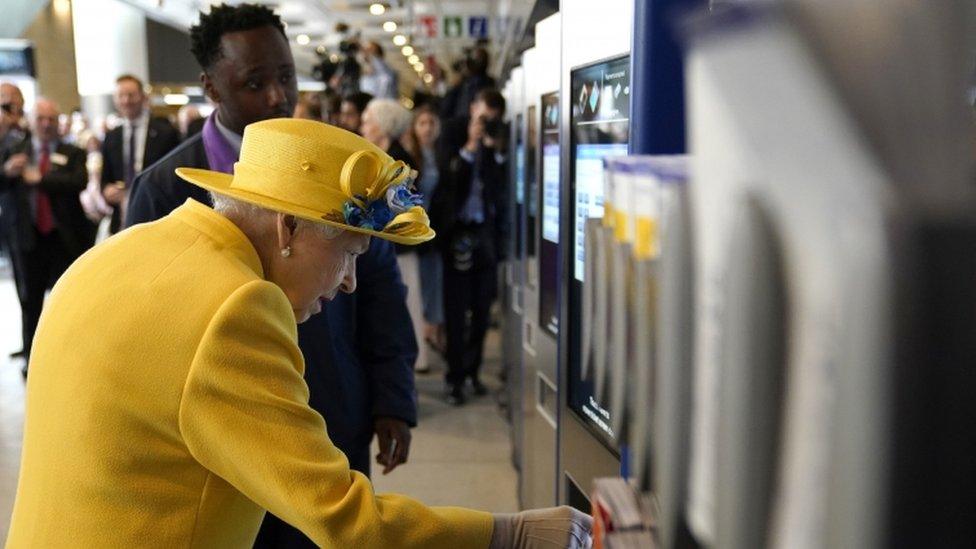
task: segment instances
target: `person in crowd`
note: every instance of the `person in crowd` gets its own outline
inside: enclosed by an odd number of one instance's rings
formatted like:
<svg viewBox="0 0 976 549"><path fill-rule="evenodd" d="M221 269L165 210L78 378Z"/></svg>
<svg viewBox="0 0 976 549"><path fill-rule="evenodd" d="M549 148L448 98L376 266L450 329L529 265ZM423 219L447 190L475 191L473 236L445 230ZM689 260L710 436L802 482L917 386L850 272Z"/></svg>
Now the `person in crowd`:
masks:
<svg viewBox="0 0 976 549"><path fill-rule="evenodd" d="M322 120L322 105L321 98L316 93L304 93L300 95L293 116L299 118L315 120Z"/></svg>
<svg viewBox="0 0 976 549"><path fill-rule="evenodd" d="M362 92L354 92L343 97L340 107L338 122L338 126L357 134L361 132L362 118L362 114L369 103L374 97L370 94Z"/></svg>
<svg viewBox="0 0 976 549"><path fill-rule="evenodd" d="M177 114L177 123L182 141L194 135L201 131L205 120L198 106L193 104L188 104L181 107Z"/></svg>
<svg viewBox="0 0 976 549"><path fill-rule="evenodd" d="M276 118L247 126L235 174L179 167L177 176L213 194L213 209L191 199L158 222L130 230L87 253L59 284L39 332L28 389L23 458L7 545L11 547L251 547L266 509L284 518L321 547L452 549L456 548L585 547L592 519L568 506L501 516L457 507L430 507L399 494L376 494L366 476L354 471L327 435L323 418L310 407L295 323L306 323L334 296L353 293L357 286L357 257L368 252L371 237L412 246L435 237L418 199L410 190L411 172L362 138L316 121ZM77 333L94 324L100 327L79 340ZM398 329L388 317L387 333Z"/></svg>
<svg viewBox="0 0 976 549"><path fill-rule="evenodd" d="M361 60L364 67L363 73L360 78L360 90L377 98L394 99L399 97L398 75L385 61L383 50L377 41L369 41L362 46L361 53Z"/></svg>
<svg viewBox="0 0 976 549"><path fill-rule="evenodd" d="M470 116L446 122L438 147L441 156L440 181L434 194L431 207L432 224L439 234L438 239L443 258L443 283L448 371L446 376L449 403L460 406L465 400L463 389L466 380L470 378L476 395L485 395L486 389L479 379L485 336L488 328L491 305L496 295L496 272L505 230L503 219L505 169L504 146L499 128L505 108L505 100L497 90L488 89L481 91L470 107Z"/></svg>
<svg viewBox="0 0 976 549"><path fill-rule="evenodd" d="M374 99L367 105L362 118L362 133L365 138L388 154L395 160L400 160L415 169L420 169L418 161L401 144L398 138L409 130L413 119L411 113L398 102L391 99ZM407 304L416 337L418 352L415 368L420 372L429 371L431 361L422 337L424 322L418 255L414 247L397 247L397 263L407 289Z"/></svg>
<svg viewBox="0 0 976 549"><path fill-rule="evenodd" d="M309 404L326 419L329 437L345 454L352 469L370 475L370 440L376 435L380 451L376 459L385 474L408 460L411 437L410 430L417 422L413 367L417 351L392 244L376 238L356 263L361 275L356 293L339 295L326 306L323 313L314 316L298 328L298 343L304 357ZM136 179L127 222L131 225L160 219L191 198L206 205L211 203L207 192L174 176L177 167L198 167L231 174L241 152L242 136L246 125L264 120L292 116L298 95L294 64L281 20L269 8L251 4L214 6L191 30L192 51L203 71L202 82L215 107L202 132L188 140ZM257 547L314 547L304 534L269 513L258 539Z"/></svg>
<svg viewBox="0 0 976 549"><path fill-rule="evenodd" d="M101 150L102 145L95 133L88 130L87 135L81 137L80 141L85 142L87 155L86 166L88 174L88 184L79 197L82 207L89 220L96 224L100 224L105 218L111 219L114 209L104 198L102 186L102 172L104 163ZM103 231L100 225L97 238L105 238L108 234L108 230Z"/></svg>
<svg viewBox="0 0 976 549"><path fill-rule="evenodd" d="M341 107L342 98L336 91L330 88L326 88L322 95L322 121L331 125L340 126L339 121L339 115Z"/></svg>
<svg viewBox="0 0 976 549"><path fill-rule="evenodd" d="M443 356L446 352L446 341L444 331L443 281L442 260L440 253L433 246L421 245L417 250L424 323L423 330L424 342ZM439 182L439 166L436 150L436 143L440 133L440 121L436 111L431 104L426 104L414 110L414 118L411 131L416 148L410 153L418 162L420 173L417 183L418 190L423 197L425 208L430 209L431 201ZM422 365L418 362L417 371L424 371Z"/></svg>
<svg viewBox="0 0 976 549"><path fill-rule="evenodd" d="M150 116L147 97L142 80L130 74L117 77L113 98L115 107L123 123L106 134L102 147L103 165L101 179L105 201L114 208L109 231L114 234L121 229L131 186L137 173L156 162L179 144L181 139L179 132L164 118Z"/></svg>
<svg viewBox="0 0 976 549"><path fill-rule="evenodd" d="M6 174L10 172L10 168L21 161L10 159L28 150L30 146L30 130L24 127L24 98L19 88L11 83L0 83L0 172L0 181L5 181ZM24 291L23 274L19 269L20 265L13 261L13 256L17 251L19 244L17 237L18 196L11 185L0 185L0 249L10 261L11 268L20 306L24 310ZM24 354L24 347L12 353L10 358L22 358Z"/></svg>
<svg viewBox="0 0 976 549"><path fill-rule="evenodd" d="M476 98L480 91L487 89L492 89L496 87L494 79L487 74L490 62L490 55L483 46L473 48L464 62L464 78L454 91L448 93L442 106L442 116L447 119L467 116L471 104Z"/></svg>
<svg viewBox="0 0 976 549"><path fill-rule="evenodd" d="M41 98L34 106L32 139L25 150L11 155L5 160L3 173L0 177L0 191L11 192L15 203L14 251L12 258L22 282L22 329L24 354L29 363L35 333L44 302L45 293L76 258L94 243L95 227L85 216L79 201L79 194L85 187L87 179L85 150L61 142L59 134L59 110L55 102Z"/></svg>

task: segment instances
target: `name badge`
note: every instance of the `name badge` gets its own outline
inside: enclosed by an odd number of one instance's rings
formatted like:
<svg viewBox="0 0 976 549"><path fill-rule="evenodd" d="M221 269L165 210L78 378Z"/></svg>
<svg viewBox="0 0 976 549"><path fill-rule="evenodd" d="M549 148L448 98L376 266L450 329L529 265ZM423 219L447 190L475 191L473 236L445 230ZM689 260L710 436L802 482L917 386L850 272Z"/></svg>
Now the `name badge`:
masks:
<svg viewBox="0 0 976 549"><path fill-rule="evenodd" d="M65 166L68 162L68 156L58 153L54 153L50 155L50 159L51 163L57 165L61 166Z"/></svg>

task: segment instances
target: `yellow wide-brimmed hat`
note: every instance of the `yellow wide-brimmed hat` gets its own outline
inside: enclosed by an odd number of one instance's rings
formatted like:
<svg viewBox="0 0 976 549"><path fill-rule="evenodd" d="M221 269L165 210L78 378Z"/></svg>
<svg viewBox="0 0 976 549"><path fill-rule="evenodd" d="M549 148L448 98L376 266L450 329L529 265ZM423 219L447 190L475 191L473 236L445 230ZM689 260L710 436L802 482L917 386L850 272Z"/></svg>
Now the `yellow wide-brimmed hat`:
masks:
<svg viewBox="0 0 976 549"><path fill-rule="evenodd" d="M271 210L408 245L416 245L436 236L412 184L417 173L402 161L395 161L381 149L354 133L316 121L300 119L272 119L251 124L245 128L239 161L234 164L234 175L194 168L178 168L176 172L179 177L202 188Z"/></svg>

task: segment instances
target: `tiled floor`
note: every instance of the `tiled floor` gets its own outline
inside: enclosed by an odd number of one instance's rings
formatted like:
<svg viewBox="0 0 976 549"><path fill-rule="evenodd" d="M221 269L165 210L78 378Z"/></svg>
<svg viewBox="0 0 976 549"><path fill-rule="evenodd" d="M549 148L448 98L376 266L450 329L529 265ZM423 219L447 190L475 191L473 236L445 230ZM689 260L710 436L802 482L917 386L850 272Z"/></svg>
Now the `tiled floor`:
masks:
<svg viewBox="0 0 976 549"><path fill-rule="evenodd" d="M376 492L398 492L414 497L430 505L458 505L496 512L512 512L517 510L516 475L510 460L511 449L507 425L492 396L473 399L465 407L453 408L443 402L442 370L435 368L435 372L417 377L420 411L419 427L414 430L409 462L384 477L373 466ZM20 348L20 314L12 281L0 273L0 531L5 541L16 487L23 422L24 390L19 371L21 362L7 358L11 352ZM501 387L497 381L500 347L497 333L488 336L485 383L494 389Z"/></svg>

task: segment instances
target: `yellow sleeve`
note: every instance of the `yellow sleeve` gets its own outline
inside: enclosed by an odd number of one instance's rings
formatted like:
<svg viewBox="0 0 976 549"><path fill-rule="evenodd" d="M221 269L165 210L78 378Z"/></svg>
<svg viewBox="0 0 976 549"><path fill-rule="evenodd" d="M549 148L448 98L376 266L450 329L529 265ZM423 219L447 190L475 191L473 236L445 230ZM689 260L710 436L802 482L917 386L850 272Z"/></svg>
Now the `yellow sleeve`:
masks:
<svg viewBox="0 0 976 549"><path fill-rule="evenodd" d="M180 407L180 430L191 453L200 463L235 487L251 500L302 531L320 546L370 548L415 547L433 548L488 547L492 530L492 519L489 513L450 507L429 507L409 498L393 494L375 495L367 477L349 469L347 458L329 441L323 418L308 406L308 390L301 375L305 364L299 350L293 313L282 291L269 282L255 281L242 286L224 303L212 319L191 366Z"/></svg>

